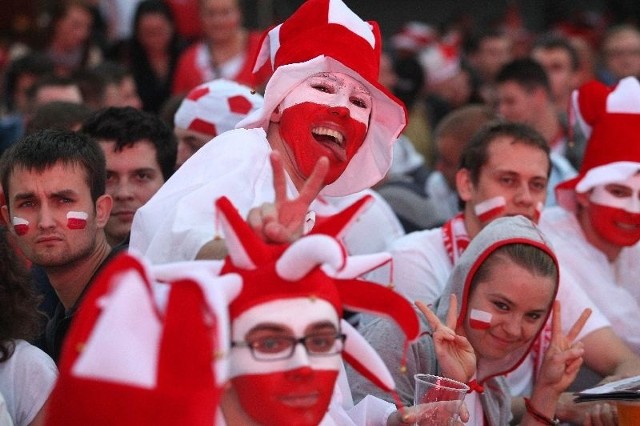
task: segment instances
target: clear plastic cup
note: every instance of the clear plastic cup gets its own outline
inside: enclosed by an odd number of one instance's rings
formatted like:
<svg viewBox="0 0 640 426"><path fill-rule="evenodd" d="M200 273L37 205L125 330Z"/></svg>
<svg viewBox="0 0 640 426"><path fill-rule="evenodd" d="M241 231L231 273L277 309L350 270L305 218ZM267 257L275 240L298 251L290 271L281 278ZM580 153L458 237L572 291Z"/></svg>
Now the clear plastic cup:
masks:
<svg viewBox="0 0 640 426"><path fill-rule="evenodd" d="M449 425L454 421L459 419L459 413L465 397L469 390L469 388L466 384L447 378L429 374L415 374L414 406L420 406L420 419L417 424L442 425Z"/></svg>

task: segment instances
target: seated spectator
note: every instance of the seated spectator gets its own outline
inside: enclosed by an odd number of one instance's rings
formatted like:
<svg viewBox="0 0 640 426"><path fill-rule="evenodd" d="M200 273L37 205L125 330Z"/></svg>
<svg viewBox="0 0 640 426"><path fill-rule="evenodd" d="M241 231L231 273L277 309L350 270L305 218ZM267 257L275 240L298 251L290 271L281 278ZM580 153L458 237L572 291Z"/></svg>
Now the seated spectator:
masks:
<svg viewBox="0 0 640 426"><path fill-rule="evenodd" d="M417 303L425 316L421 318L421 337L406 350L397 326L385 319L377 319L366 324L361 331L367 340L380 354L392 373L400 401L407 406L413 403L415 373L427 373L449 377L470 385L471 391L464 399L470 414L470 425L504 426L511 421L511 395L504 376L524 361L553 310L553 328L550 345L544 356L533 391L521 424L540 424L541 418L551 423L555 418L556 403L562 393L572 382L582 361L583 350L582 343L574 341L588 317L588 311L581 316L566 335L561 330L558 304L554 302L558 287L558 266L555 256L538 228L524 216L499 218L488 225L472 240L454 268L442 296L435 305L435 315L423 303ZM363 377L349 368L349 379L355 402L371 394L391 402L392 398L376 389ZM507 282L503 278L505 274L513 278Z"/></svg>
<svg viewBox="0 0 640 426"><path fill-rule="evenodd" d="M640 77L640 32L634 25L624 25L612 26L604 35L600 48L601 68L598 73L598 78L606 84L611 85L623 78L629 76Z"/></svg>
<svg viewBox="0 0 640 426"><path fill-rule="evenodd" d="M219 79L195 87L182 101L175 114L174 123L174 130L178 143L178 152L176 166L178 168L205 144L218 135L234 128L238 122L257 109L262 107L264 101L261 95L254 92L248 87L229 80Z"/></svg>
<svg viewBox="0 0 640 426"><path fill-rule="evenodd" d="M0 396L4 396L9 414L14 426L30 426L43 425L45 416L45 404L56 380L57 374L56 366L49 356L31 344L40 334L44 318L37 310L38 298L31 285L28 272L7 240L7 230L3 224L0 228L0 278L0 291L2 295L0 299Z"/></svg>
<svg viewBox="0 0 640 426"><path fill-rule="evenodd" d="M113 208L104 229L107 241L113 247L128 243L133 218L137 210L148 201L172 174L175 166L176 158L176 138L166 124L158 116L130 107L117 108L111 107L96 112L84 122L81 131L98 141L106 159L106 192L113 200Z"/></svg>

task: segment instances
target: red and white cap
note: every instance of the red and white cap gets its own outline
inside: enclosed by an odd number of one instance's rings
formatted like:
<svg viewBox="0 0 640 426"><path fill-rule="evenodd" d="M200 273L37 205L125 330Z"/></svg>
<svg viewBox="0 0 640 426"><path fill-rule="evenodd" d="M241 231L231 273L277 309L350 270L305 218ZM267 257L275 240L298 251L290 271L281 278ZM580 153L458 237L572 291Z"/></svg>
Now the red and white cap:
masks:
<svg viewBox="0 0 640 426"><path fill-rule="evenodd" d="M438 32L431 26L425 23L417 21L410 21L405 23L399 32L392 36L391 41L394 49L414 53L418 52L425 48L438 39Z"/></svg>
<svg viewBox="0 0 640 426"><path fill-rule="evenodd" d="M268 244L261 240L240 216L235 208L227 198L220 198L216 204L229 254L220 273L239 274L243 279L242 292L228 305L231 322L254 307L274 301L299 298L320 299L329 302L341 319L344 309L383 315L395 320L407 337L407 343L418 338L419 324L415 311L406 299L385 286L362 280L357 277L389 261L391 255L384 253L349 257L338 240L348 225L352 223L372 197L368 196L361 199L341 212L316 225L312 231L292 244ZM353 367L375 384L388 391L395 387L394 382L384 363L374 350L355 329L346 322L341 321L342 332L347 335L343 356Z"/></svg>
<svg viewBox="0 0 640 426"><path fill-rule="evenodd" d="M180 105L174 117L174 123L176 127L201 133L214 137L221 133L234 129L236 124L252 112L262 107L264 101L261 95L254 92L248 87L233 81L222 79L217 79L197 86L190 91Z"/></svg>
<svg viewBox="0 0 640 426"><path fill-rule="evenodd" d="M459 49L456 43L443 42L433 43L419 53L418 58L419 62L422 66L426 75L426 80L429 85L437 84L445 81L453 77L459 73L461 68Z"/></svg>
<svg viewBox="0 0 640 426"><path fill-rule="evenodd" d="M60 376L49 399L46 424L71 426L98 425L174 425L178 424L210 426L215 423L216 408L227 378L226 354L229 350L229 326L227 305L239 292L241 285L240 277L232 274L219 277L216 270L193 262L187 267L174 267L174 275L180 277L169 283L157 283L142 260L129 253L121 253L100 272L76 313L64 345L59 366ZM154 287L160 287L165 290L161 299Z"/></svg>
<svg viewBox="0 0 640 426"><path fill-rule="evenodd" d="M559 204L569 210L574 211L576 206L575 193L584 193L596 186L627 179L640 171L640 83L634 76L621 79L615 87L608 87L597 81L588 82L572 94L572 118L588 140L583 161L577 176L556 186L556 197Z"/></svg>
<svg viewBox="0 0 640 426"><path fill-rule="evenodd" d="M265 89L265 105L240 122L237 127L267 129L272 113L292 89L311 76L323 72L343 73L357 80L367 88L373 99L372 109L368 131L363 144L340 177L322 190L322 194L330 196L348 195L370 187L385 176L391 164L392 156L392 145L406 126L407 114L404 104L378 82L381 48L380 32L377 23L363 21L340 0L308 0L283 23L265 33L254 66L254 74L266 67L274 71Z"/></svg>

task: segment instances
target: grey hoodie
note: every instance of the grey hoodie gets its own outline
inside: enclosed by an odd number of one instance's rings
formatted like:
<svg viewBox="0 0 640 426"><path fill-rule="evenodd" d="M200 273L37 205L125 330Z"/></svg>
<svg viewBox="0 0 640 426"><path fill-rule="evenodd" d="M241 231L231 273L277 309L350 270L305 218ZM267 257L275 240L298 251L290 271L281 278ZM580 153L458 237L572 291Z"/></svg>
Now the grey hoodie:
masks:
<svg viewBox="0 0 640 426"><path fill-rule="evenodd" d="M459 302L458 325L464 321L466 314L470 283L480 264L494 251L500 247L508 244L521 243L533 245L549 253L554 260L556 259L546 238L538 228L529 220L521 216L496 219L484 228L471 242L454 267L443 294L434 308L439 318L444 319L449 308L449 294L455 293ZM404 343L403 334L392 321L380 318L370 321L363 326L361 333L378 352L386 363L394 378L398 395L403 404L409 406L413 404L414 382L413 376L417 373L441 374L436 357L433 341L427 333L430 329L425 317L420 313L422 337L409 346L406 361L406 372L401 371ZM478 382L484 386L484 392L479 395L488 425L502 426L508 423L511 417L510 394L503 376L517 367L524 359L530 349L529 345L513 352L510 356L499 361L489 362L480 358L477 367ZM352 369L348 369L349 381L355 403L371 393L387 401L395 402L392 395L382 392Z"/></svg>

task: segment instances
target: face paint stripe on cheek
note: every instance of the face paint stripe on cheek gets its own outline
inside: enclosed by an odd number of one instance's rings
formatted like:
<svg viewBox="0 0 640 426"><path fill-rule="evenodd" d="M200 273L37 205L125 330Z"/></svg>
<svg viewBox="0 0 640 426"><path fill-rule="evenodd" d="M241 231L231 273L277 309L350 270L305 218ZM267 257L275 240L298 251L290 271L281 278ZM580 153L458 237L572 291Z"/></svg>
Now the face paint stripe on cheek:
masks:
<svg viewBox="0 0 640 426"><path fill-rule="evenodd" d="M22 236L26 234L28 232L29 228L29 221L25 219L18 217L13 217L12 220L12 224L14 228L15 232L18 236Z"/></svg>
<svg viewBox="0 0 640 426"><path fill-rule="evenodd" d="M484 330L489 329L491 325L492 315L491 313L482 310L476 309L471 309L469 317L469 324L471 328L480 330Z"/></svg>
<svg viewBox="0 0 640 426"><path fill-rule="evenodd" d="M482 201L474 206L474 210L478 218L482 222L487 222L500 216L505 210L506 204L506 199L502 196L498 196Z"/></svg>
<svg viewBox="0 0 640 426"><path fill-rule="evenodd" d="M87 223L88 215L86 212L76 211L69 211L67 214L67 227L70 229L79 230L85 228Z"/></svg>

